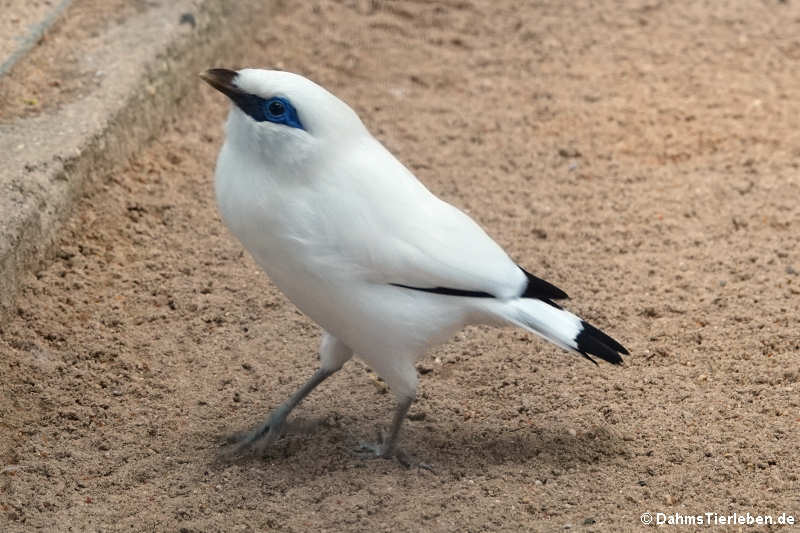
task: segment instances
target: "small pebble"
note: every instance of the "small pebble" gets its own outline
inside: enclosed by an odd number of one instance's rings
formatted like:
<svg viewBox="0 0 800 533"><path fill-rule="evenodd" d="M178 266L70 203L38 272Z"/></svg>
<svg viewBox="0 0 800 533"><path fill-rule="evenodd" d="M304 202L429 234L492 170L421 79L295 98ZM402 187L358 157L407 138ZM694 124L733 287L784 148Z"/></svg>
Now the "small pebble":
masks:
<svg viewBox="0 0 800 533"><path fill-rule="evenodd" d="M196 27L196 20L193 14L189 12L187 12L180 15L179 24L186 24L194 28Z"/></svg>
<svg viewBox="0 0 800 533"><path fill-rule="evenodd" d="M420 375L425 375L431 372L432 372L432 368L422 364L418 365L417 366L417 371L418 371Z"/></svg>

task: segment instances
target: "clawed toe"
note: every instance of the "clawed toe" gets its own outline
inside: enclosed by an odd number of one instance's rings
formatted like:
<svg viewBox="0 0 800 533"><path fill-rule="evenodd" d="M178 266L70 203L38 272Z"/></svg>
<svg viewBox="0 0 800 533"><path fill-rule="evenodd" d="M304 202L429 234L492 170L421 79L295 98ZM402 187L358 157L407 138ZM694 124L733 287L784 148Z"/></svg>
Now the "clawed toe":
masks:
<svg viewBox="0 0 800 533"><path fill-rule="evenodd" d="M252 430L238 432L228 436L226 440L229 445L223 454L229 457L243 455L260 455L282 435L283 422L270 420L269 422L263 424Z"/></svg>
<svg viewBox="0 0 800 533"><path fill-rule="evenodd" d="M377 443L373 443L361 442L356 450L356 452L362 455L364 459L375 458L379 458L383 456L381 451L382 445Z"/></svg>
<svg viewBox="0 0 800 533"><path fill-rule="evenodd" d="M383 444L371 443L361 443L355 452L360 455L362 459L376 459L380 458L389 460L394 459L400 464L407 468L415 467L434 472L433 466L427 463L413 461L402 449L395 449L393 453L385 453Z"/></svg>
<svg viewBox="0 0 800 533"><path fill-rule="evenodd" d="M250 435L253 432L249 430L243 430L241 431L227 435L225 439L226 444L230 445L234 445L239 444L247 440Z"/></svg>
<svg viewBox="0 0 800 533"><path fill-rule="evenodd" d="M378 437L378 442L372 443L362 442L357 449L357 453L361 455L363 459L374 459L378 458L389 459L395 459L404 467L409 468L413 465L408 456L405 452L392 446L383 432L379 432ZM428 465L419 464L424 468L431 469Z"/></svg>
<svg viewBox="0 0 800 533"><path fill-rule="evenodd" d="M365 456L365 458L380 458L378 457L389 458L384 455L384 450L385 436L382 430L379 430L377 434L377 442L361 442L356 451Z"/></svg>

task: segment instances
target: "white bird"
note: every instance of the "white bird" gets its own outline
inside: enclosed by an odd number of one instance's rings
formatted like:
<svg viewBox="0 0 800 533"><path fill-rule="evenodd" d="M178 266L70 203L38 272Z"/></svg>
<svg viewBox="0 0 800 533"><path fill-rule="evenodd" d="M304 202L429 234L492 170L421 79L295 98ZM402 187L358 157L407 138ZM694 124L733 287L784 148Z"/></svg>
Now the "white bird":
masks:
<svg viewBox="0 0 800 533"><path fill-rule="evenodd" d="M617 365L628 352L622 345L553 301L568 297L562 290L520 268L467 214L436 197L369 132L352 108L325 89L300 75L283 71L210 69L200 76L233 102L226 124L226 139L216 162L215 193L223 220L277 286L301 310L324 329L320 351L320 367L308 381L259 426L242 438L237 449L264 447L279 437L289 412L318 385L357 353L389 386L399 401L390 429L381 442L371 448L379 457L392 457L403 420L416 395L418 379L415 363L429 347L442 343L467 324L516 325L593 361L591 354Z"/></svg>

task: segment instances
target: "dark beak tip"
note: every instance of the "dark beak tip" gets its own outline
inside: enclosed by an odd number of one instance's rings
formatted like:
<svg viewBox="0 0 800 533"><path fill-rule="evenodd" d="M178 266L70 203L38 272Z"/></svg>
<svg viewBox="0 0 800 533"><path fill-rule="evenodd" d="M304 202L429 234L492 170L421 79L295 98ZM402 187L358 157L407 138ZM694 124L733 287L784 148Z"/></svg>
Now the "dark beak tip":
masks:
<svg viewBox="0 0 800 533"><path fill-rule="evenodd" d="M224 68L211 68L201 73L200 76L204 78L211 78L219 80L230 81L238 75L237 71Z"/></svg>
<svg viewBox="0 0 800 533"><path fill-rule="evenodd" d="M238 74L236 71L222 68L213 68L199 74L198 76L214 88L227 95L230 96L235 93L242 92L235 84L234 81Z"/></svg>

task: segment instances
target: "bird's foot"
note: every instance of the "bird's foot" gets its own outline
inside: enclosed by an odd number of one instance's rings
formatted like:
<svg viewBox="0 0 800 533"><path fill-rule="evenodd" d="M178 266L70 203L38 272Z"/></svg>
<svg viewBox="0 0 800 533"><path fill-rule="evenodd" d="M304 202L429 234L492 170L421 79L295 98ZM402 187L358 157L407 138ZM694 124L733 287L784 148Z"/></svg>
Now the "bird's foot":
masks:
<svg viewBox="0 0 800 533"><path fill-rule="evenodd" d="M409 468L413 465L409 460L407 454L401 450L397 449L390 453L385 452L383 443L367 443L365 442L360 444L356 451L363 459L376 459L380 458L389 460L396 459L402 466Z"/></svg>
<svg viewBox="0 0 800 533"><path fill-rule="evenodd" d="M434 472L430 464L414 461L402 450L396 448L392 442L389 442L383 432L379 432L377 443L367 442L360 443L356 451L363 459L375 459L380 458L389 460L394 459L403 466L407 468L416 467Z"/></svg>
<svg viewBox="0 0 800 533"><path fill-rule="evenodd" d="M285 428L285 423L288 412L280 406L272 412L267 420L252 430L239 432L229 436L226 441L231 445L226 451L224 455L231 456L248 454L257 455L262 455L268 447L278 440L283 433Z"/></svg>

